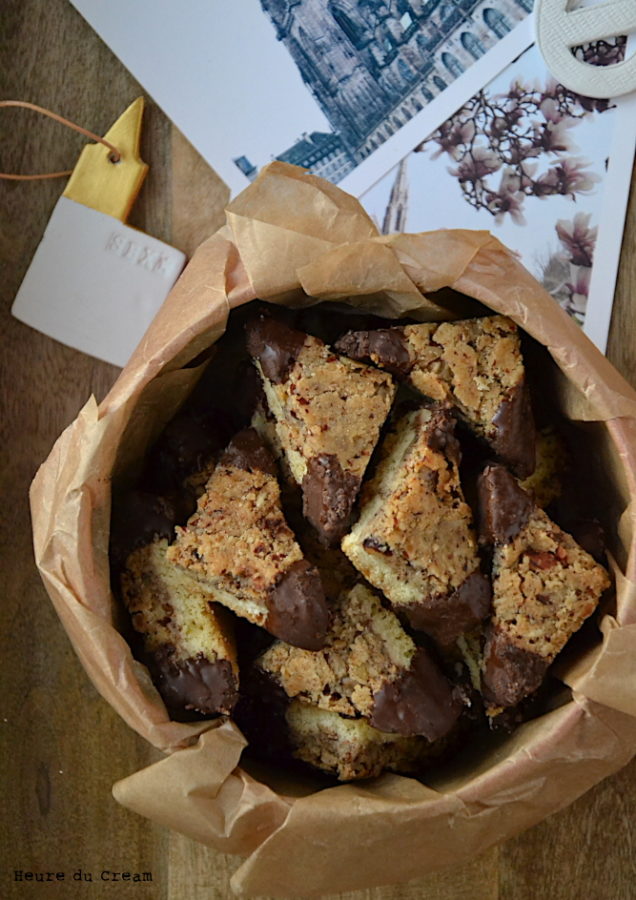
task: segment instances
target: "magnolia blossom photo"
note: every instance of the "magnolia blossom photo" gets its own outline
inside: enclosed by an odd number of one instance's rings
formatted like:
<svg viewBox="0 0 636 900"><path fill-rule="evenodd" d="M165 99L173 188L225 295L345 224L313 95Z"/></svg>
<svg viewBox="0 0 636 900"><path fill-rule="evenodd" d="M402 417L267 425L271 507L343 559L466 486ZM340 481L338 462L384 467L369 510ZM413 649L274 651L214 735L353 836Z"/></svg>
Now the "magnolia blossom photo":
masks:
<svg viewBox="0 0 636 900"><path fill-rule="evenodd" d="M516 224L526 225L523 212L527 198L543 198L554 195L567 196L576 201L577 195L590 193L602 178L593 172L587 159L570 155L577 152L576 129L582 119L606 112L612 107L609 101L581 97L548 76L544 83L518 76L512 80L506 93L494 93L490 88L479 92L436 131L415 148L415 152L425 152L432 148L432 160L443 154L458 164L447 169L458 181L466 201L476 209L487 209L500 225L508 214ZM613 42L600 41L577 50L584 59L606 65L623 57L626 39L620 38Z"/></svg>
<svg viewBox="0 0 636 900"><path fill-rule="evenodd" d="M615 103L582 97L562 86L548 73L536 47L531 47L430 135L425 136L409 156L361 198L383 233L401 230L420 231L449 226L488 229L505 243L577 322L584 324L609 152L616 122ZM606 66L624 57L625 38L603 41L576 50L584 58Z"/></svg>
<svg viewBox="0 0 636 900"><path fill-rule="evenodd" d="M541 280L544 286L566 310L572 316L581 324L584 320L589 293L591 275L598 228L590 226L591 214L578 212L571 221L558 219L555 229L558 240L558 245L541 266Z"/></svg>

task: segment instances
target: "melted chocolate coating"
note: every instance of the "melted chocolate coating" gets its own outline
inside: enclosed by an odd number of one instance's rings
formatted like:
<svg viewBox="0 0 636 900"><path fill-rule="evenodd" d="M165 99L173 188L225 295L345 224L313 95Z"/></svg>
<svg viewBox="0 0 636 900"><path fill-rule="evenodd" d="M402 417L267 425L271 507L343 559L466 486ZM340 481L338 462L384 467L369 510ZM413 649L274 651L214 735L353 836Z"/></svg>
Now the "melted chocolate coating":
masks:
<svg viewBox="0 0 636 900"><path fill-rule="evenodd" d="M526 478L534 471L536 460L536 435L530 399L530 394L526 384L523 380L501 404L492 421L497 433L492 441L493 450L502 461L510 466L520 478Z"/></svg>
<svg viewBox="0 0 636 900"><path fill-rule="evenodd" d="M386 685L374 695L374 708L370 720L372 725L380 731L400 734L405 736L423 735L431 742L447 735L459 718L463 705L457 693L424 648L419 648L414 657L409 671L396 681Z"/></svg>
<svg viewBox="0 0 636 900"><path fill-rule="evenodd" d="M322 454L309 460L306 473L302 481L303 505L303 514L319 533L321 541L329 546L335 545L348 530L352 510L360 485L360 479L344 471L335 454Z"/></svg>
<svg viewBox="0 0 636 900"><path fill-rule="evenodd" d="M479 624L489 614L492 591L490 582L482 573L475 571L465 579L459 587L449 594L432 596L424 604L404 609L405 616L414 629L426 632L441 646L448 646L464 633Z"/></svg>
<svg viewBox="0 0 636 900"><path fill-rule="evenodd" d="M514 645L505 634L492 628L488 635L484 652L485 664L483 679L483 692L486 699L495 706L512 707L539 688L542 683L549 664L543 657Z"/></svg>
<svg viewBox="0 0 636 900"><path fill-rule="evenodd" d="M237 679L228 660L211 661L201 655L183 660L174 659L174 648L168 645L159 649L153 656L153 664L157 674L157 686L168 708L195 710L204 714L230 714L238 699L238 686Z"/></svg>
<svg viewBox="0 0 636 900"><path fill-rule="evenodd" d="M172 542L175 524L185 522L194 509L195 505L190 497L184 494L171 496L159 496L141 491L132 491L114 505L111 525L110 556L115 567L123 566L128 555L134 550L150 543L155 539L166 539Z"/></svg>
<svg viewBox="0 0 636 900"><path fill-rule="evenodd" d="M335 347L338 352L356 360L371 360L376 362L388 371L398 377L403 378L407 377L411 370L413 365L404 336L403 329L399 327L369 331L349 332L336 342Z"/></svg>
<svg viewBox="0 0 636 900"><path fill-rule="evenodd" d="M572 536L577 543L598 562L607 566L605 534L602 526L596 519L590 518L579 518L566 523L565 528Z"/></svg>
<svg viewBox="0 0 636 900"><path fill-rule="evenodd" d="M256 431L252 428L247 428L235 435L220 459L220 464L233 467L247 471L259 470L276 477L277 473L275 459Z"/></svg>
<svg viewBox="0 0 636 900"><path fill-rule="evenodd" d="M265 628L278 638L300 648L308 650L320 650L324 646L330 622L329 610L318 570L306 560L299 560L287 569L270 593L268 602L269 610Z"/></svg>
<svg viewBox="0 0 636 900"><path fill-rule="evenodd" d="M428 446L432 449L443 454L450 460L459 465L461 458L461 451L459 442L454 435L455 420L443 411L436 414L436 420L435 425L429 436Z"/></svg>
<svg viewBox="0 0 636 900"><path fill-rule="evenodd" d="M480 538L486 543L508 543L520 533L527 523L533 509L533 502L529 495L519 486L515 478L503 466L495 465L486 467L478 479L478 491L480 519Z"/></svg>
<svg viewBox="0 0 636 900"><path fill-rule="evenodd" d="M285 381L304 344L306 337L304 333L295 330L278 320L262 316L247 324L247 346L249 354L260 363L264 376L273 383L277 384Z"/></svg>
<svg viewBox="0 0 636 900"><path fill-rule="evenodd" d="M387 542L381 541L375 536L371 535L363 540L363 546L365 550L372 552L378 553L384 556L390 557L394 555L394 551Z"/></svg>
<svg viewBox="0 0 636 900"><path fill-rule="evenodd" d="M229 440L234 430L228 416L223 411L217 409L201 414L180 413L168 424L149 453L143 473L143 486L152 492L161 493L168 491L183 491L182 483L188 476L203 469L212 458Z"/></svg>

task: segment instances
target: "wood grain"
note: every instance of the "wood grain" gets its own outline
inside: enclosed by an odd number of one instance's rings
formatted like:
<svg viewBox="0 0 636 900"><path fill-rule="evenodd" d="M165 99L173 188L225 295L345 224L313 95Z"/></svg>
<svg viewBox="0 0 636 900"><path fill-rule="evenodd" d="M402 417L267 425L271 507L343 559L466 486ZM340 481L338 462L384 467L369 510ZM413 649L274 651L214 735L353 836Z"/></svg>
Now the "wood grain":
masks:
<svg viewBox="0 0 636 900"><path fill-rule="evenodd" d="M153 761L157 754L129 729L92 688L74 654L40 582L32 558L27 489L39 463L91 393L101 399L115 378L118 370L53 342L10 317L12 301L63 184L44 181L29 183L0 183L1 329L0 509L1 585L5 617L0 646L5 676L2 704L3 815L0 826L1 846L0 897L41 896L151 900L211 900L230 896L228 883L240 860L213 851L137 817L118 806L109 793L113 782ZM636 897L636 762L557 815L467 864L404 885L339 895L341 900L476 900L552 898L556 900L626 900ZM5 0L2 9L0 60L3 96L43 104L102 134L141 89L66 0ZM130 223L189 252L221 223L227 188L151 101L146 114L142 152L151 169ZM83 142L76 134L27 112L2 110L1 169L27 172L68 168L74 164ZM632 194L608 352L618 369L636 385L636 315L633 297L636 281L636 203ZM44 886L13 881L13 870L65 872L67 881ZM101 871L152 872L152 884L99 883ZM72 880L77 869L93 873L94 883Z"/></svg>
<svg viewBox="0 0 636 900"><path fill-rule="evenodd" d="M154 885L135 885L135 896L147 900L166 896L168 834L117 807L110 794L113 781L147 764L155 755L104 702L87 679L50 604L33 564L27 492L33 475L59 433L71 422L90 394L103 397L119 370L64 347L11 318L10 305L64 183L44 181L23 183L0 182L2 218L1 423L2 564L0 572L5 624L0 638L6 685L2 695L2 753L3 767L2 868L0 897L31 897L49 890L57 897L101 897L102 885L71 880L78 867L98 878L102 870L153 871ZM2 4L2 92L5 97L33 100L103 133L140 90L66 2L26 2ZM8 171L32 172L71 168L83 144L77 135L45 119L19 110L2 110L2 167ZM160 237L169 238L170 212L160 174L169 172L170 124L151 106L146 120L144 153L151 151L157 177L149 180L136 207L136 223ZM31 885L11 880L14 870L65 872L71 884ZM112 884L117 896L126 897L131 889Z"/></svg>

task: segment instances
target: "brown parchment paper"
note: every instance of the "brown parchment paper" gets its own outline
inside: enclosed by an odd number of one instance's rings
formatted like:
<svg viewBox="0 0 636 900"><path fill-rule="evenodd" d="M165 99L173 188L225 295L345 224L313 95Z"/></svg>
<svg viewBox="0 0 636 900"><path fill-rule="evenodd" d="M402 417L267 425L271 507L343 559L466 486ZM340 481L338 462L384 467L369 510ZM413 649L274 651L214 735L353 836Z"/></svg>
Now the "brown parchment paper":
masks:
<svg viewBox="0 0 636 900"><path fill-rule="evenodd" d="M451 230L412 235L382 236L356 200L332 185L285 164L273 162L227 209L226 225L198 249L108 396L99 407L92 398L58 440L32 484L31 501L36 561L51 598L86 671L101 694L140 735L168 754L163 760L115 784L113 791L118 802L210 846L247 857L231 881L238 895L310 896L409 880L437 868L465 860L565 806L604 777L626 764L636 751L636 394L508 250L487 232ZM560 662L558 673L569 689L550 712L521 726L513 735L470 750L454 769L419 780L388 774L369 782L316 790L314 784L240 765L245 740L232 722L220 719L187 724L172 722L144 667L135 660L117 628L120 614L110 590L107 558L111 485L130 470L191 390L203 369L191 362L222 335L231 309L257 298L299 307L320 301L341 301L390 317L441 320L455 317L434 293L449 286L510 317L548 349L559 370L553 384L565 415L585 425L599 470L609 485L607 513L618 597L601 618L599 642L582 655Z"/></svg>

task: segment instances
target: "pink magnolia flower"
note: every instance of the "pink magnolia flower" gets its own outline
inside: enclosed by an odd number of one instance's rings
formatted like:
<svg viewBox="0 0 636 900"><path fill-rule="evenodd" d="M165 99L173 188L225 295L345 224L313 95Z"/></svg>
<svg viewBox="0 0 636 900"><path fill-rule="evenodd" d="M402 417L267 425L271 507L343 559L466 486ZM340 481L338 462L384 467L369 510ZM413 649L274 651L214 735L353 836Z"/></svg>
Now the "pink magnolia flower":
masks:
<svg viewBox="0 0 636 900"><path fill-rule="evenodd" d="M541 198L560 193L560 185L557 167L552 167L546 171L548 172L542 173L532 185L532 194Z"/></svg>
<svg viewBox="0 0 636 900"><path fill-rule="evenodd" d="M534 133L534 143L545 152L559 153L572 151L576 146L572 141L568 131L573 125L577 124L577 120L570 117L565 117L556 122L548 121L542 125L535 124L533 129Z"/></svg>
<svg viewBox="0 0 636 900"><path fill-rule="evenodd" d="M569 303L573 313L583 315L586 309L589 291L591 276L591 268L587 267L571 266L573 280L567 283L566 287L570 294Z"/></svg>
<svg viewBox="0 0 636 900"><path fill-rule="evenodd" d="M485 129L487 134L496 137L503 135L509 129L507 118L503 115L495 115L490 123Z"/></svg>
<svg viewBox="0 0 636 900"><path fill-rule="evenodd" d="M519 103L518 99L510 97L506 95L496 95L493 100L498 101L494 107L494 109L507 124L510 129L514 128L526 114L524 107Z"/></svg>
<svg viewBox="0 0 636 900"><path fill-rule="evenodd" d="M487 207L494 216L497 224L502 224L507 213L516 224L521 225L527 224L522 212L525 195L520 191L522 179L513 168L505 167L502 173L500 183L497 191L489 195Z"/></svg>
<svg viewBox="0 0 636 900"><path fill-rule="evenodd" d="M573 281L567 283L568 289L574 294L578 294L587 297L589 293L589 287L591 279L591 267L573 266L572 269Z"/></svg>
<svg viewBox="0 0 636 900"><path fill-rule="evenodd" d="M579 267L591 267L592 263L598 228L590 226L591 214L580 212L575 215L573 221L559 220L555 226L558 238L569 254L572 264Z"/></svg>
<svg viewBox="0 0 636 900"><path fill-rule="evenodd" d="M589 193L600 180L600 176L584 168L589 165L589 161L579 158L564 158L549 169L535 181L532 191L535 196L542 197L557 194L564 196L569 195L574 201L577 194Z"/></svg>
<svg viewBox="0 0 636 900"><path fill-rule="evenodd" d="M549 77L544 86L542 90L542 94L544 98L555 99L561 91L562 87L553 77Z"/></svg>
<svg viewBox="0 0 636 900"><path fill-rule="evenodd" d="M444 153L448 153L453 159L458 160L461 158L463 152L462 145L471 143L475 135L476 129L474 121L470 120L464 121L454 119L444 123L436 133L434 139L438 145L438 149L432 154L431 159L436 159Z"/></svg>
<svg viewBox="0 0 636 900"><path fill-rule="evenodd" d="M528 140L511 140L510 146L507 152L507 161L514 165L520 164L523 165L525 160L539 156L543 150L538 146Z"/></svg>
<svg viewBox="0 0 636 900"><path fill-rule="evenodd" d="M512 81L507 95L511 100L519 100L527 91L527 89L518 78Z"/></svg>
<svg viewBox="0 0 636 900"><path fill-rule="evenodd" d="M522 178L516 170L510 167L506 166L502 172L498 192L514 193L519 191L522 185Z"/></svg>
<svg viewBox="0 0 636 900"><path fill-rule="evenodd" d="M448 169L449 173L458 178L459 182L471 181L473 182L483 178L497 171L501 168L502 164L496 153L484 146L478 146L465 153L456 169Z"/></svg>
<svg viewBox="0 0 636 900"><path fill-rule="evenodd" d="M547 121L554 123L558 123L562 118L562 114L556 101L553 97L548 96L543 99L539 105L539 109Z"/></svg>
<svg viewBox="0 0 636 900"><path fill-rule="evenodd" d="M494 216L496 224L503 224L506 214L509 214L514 223L518 225L525 225L526 221L523 212L523 204L526 197L521 193L506 192L502 193L498 192L491 195L487 203L487 207Z"/></svg>
<svg viewBox="0 0 636 900"><path fill-rule="evenodd" d="M520 188L527 189L532 187L534 175L538 167L538 163L525 160L520 163L518 167L520 182Z"/></svg>
<svg viewBox="0 0 636 900"><path fill-rule="evenodd" d="M588 170L586 167L590 165L589 161L581 158L565 158L557 164L556 169L559 177L561 188L560 194L569 194L575 200L575 194L588 193L593 190L595 184L601 180L600 176Z"/></svg>

